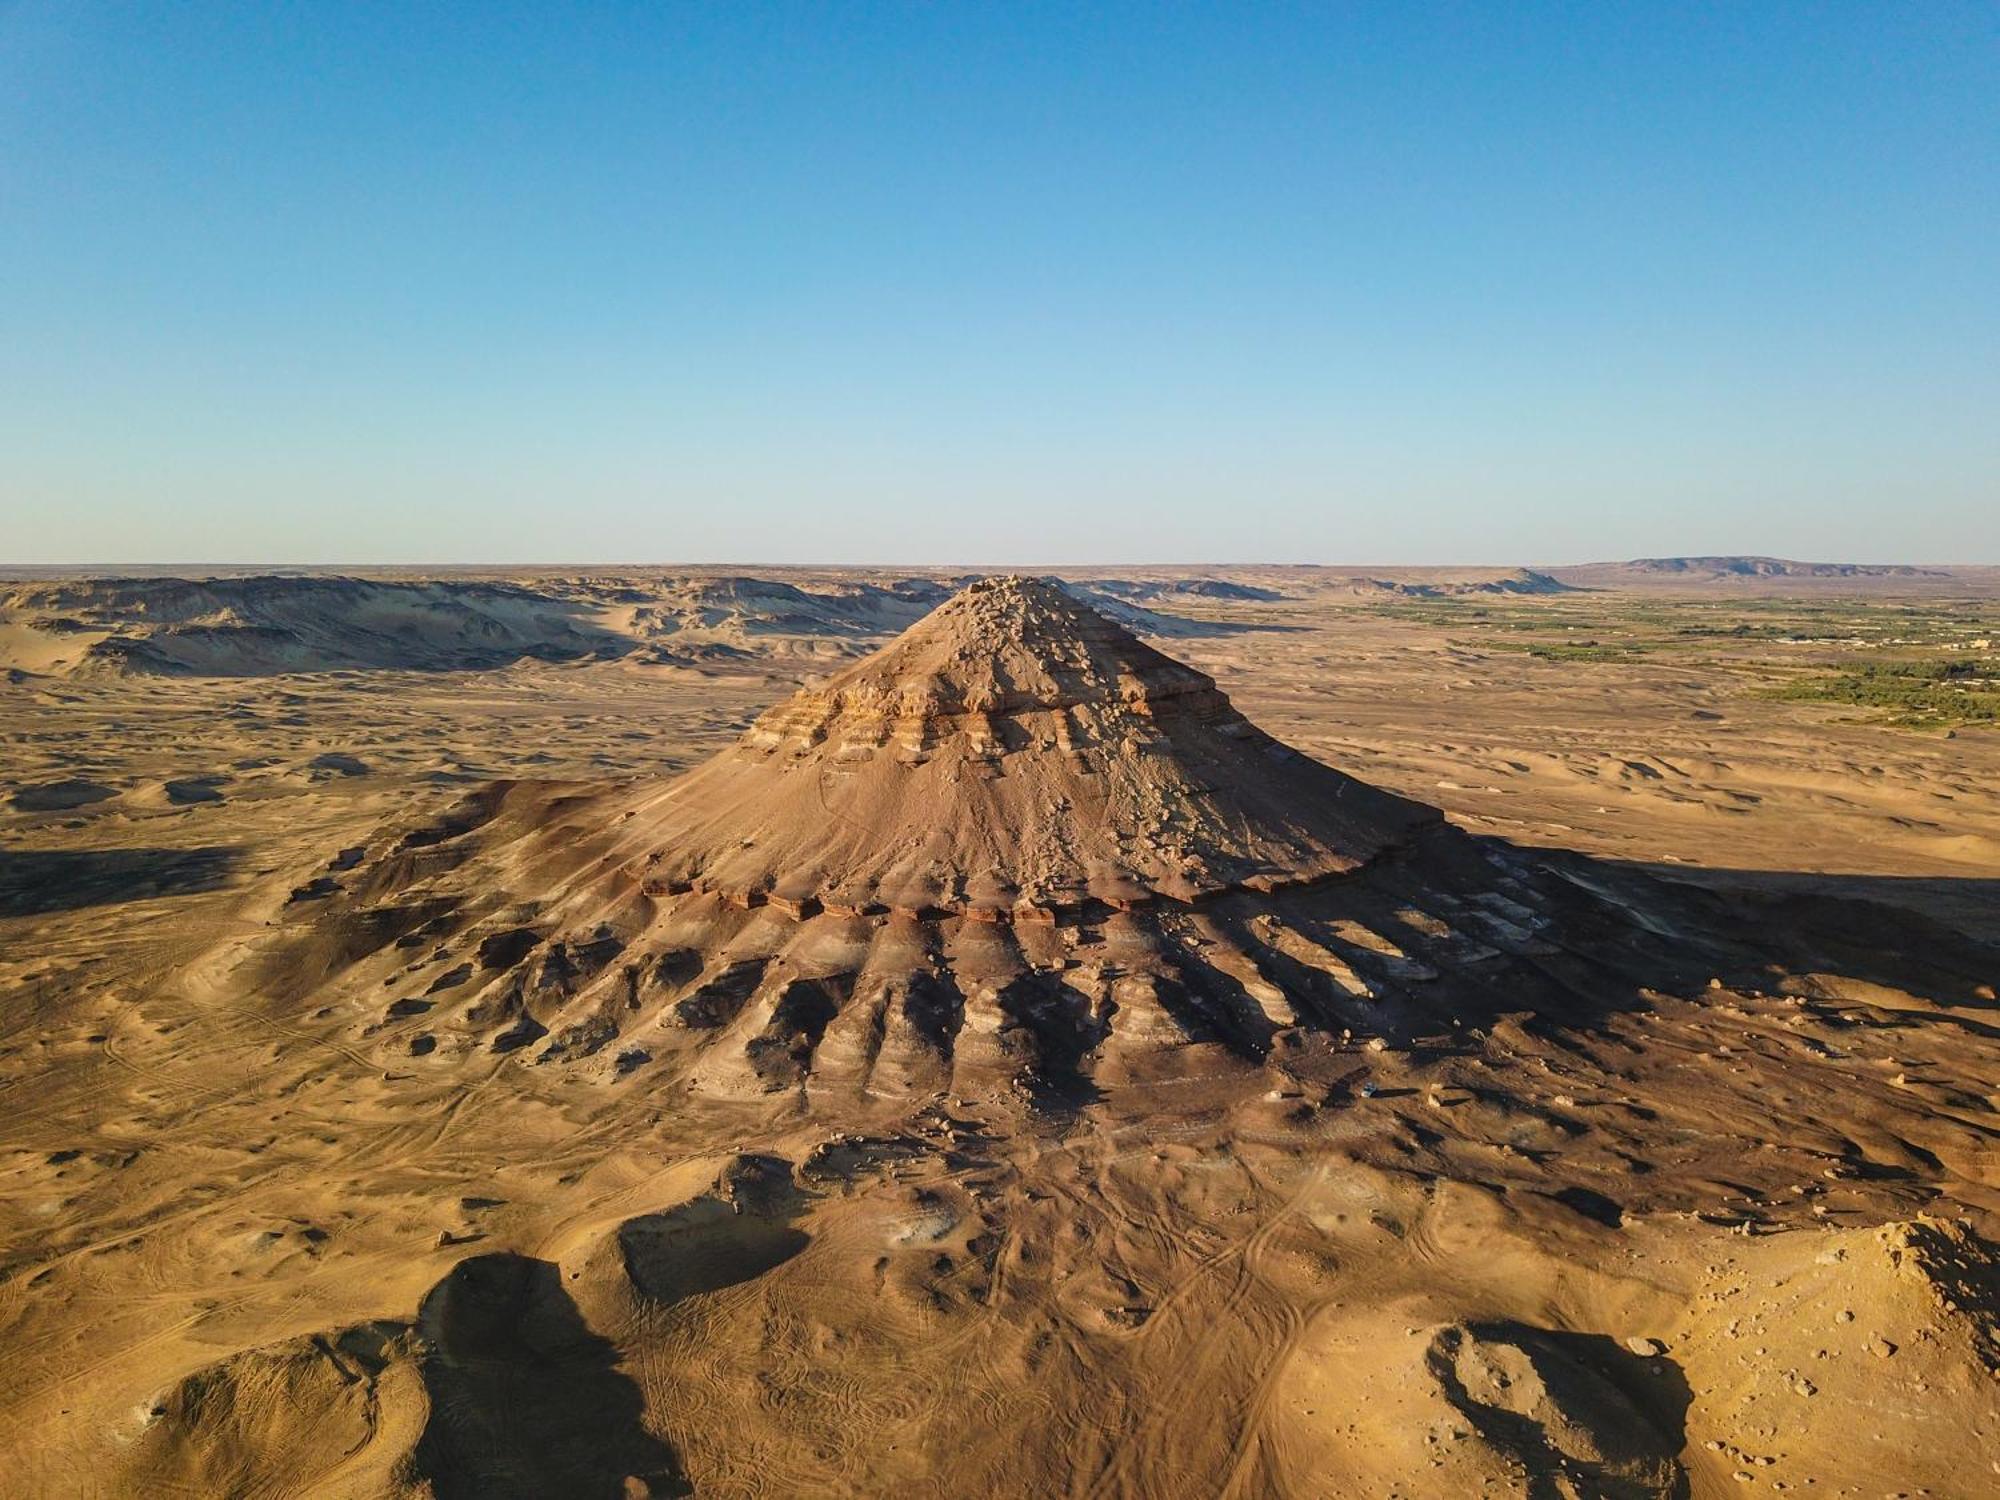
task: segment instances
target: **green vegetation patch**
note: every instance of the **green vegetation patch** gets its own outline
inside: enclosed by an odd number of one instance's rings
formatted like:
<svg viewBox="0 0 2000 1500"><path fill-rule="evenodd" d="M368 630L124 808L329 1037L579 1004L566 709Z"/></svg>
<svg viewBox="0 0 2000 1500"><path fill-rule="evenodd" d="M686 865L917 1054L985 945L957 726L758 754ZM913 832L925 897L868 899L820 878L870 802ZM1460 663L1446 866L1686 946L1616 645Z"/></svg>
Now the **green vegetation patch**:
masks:
<svg viewBox="0 0 2000 1500"><path fill-rule="evenodd" d="M1463 643L1480 649L1515 652L1545 660L1567 662L1630 662L1642 660L1645 652L1656 649L1656 643L1629 641L1614 644L1590 640L1571 642L1522 642L1485 640L1475 643Z"/></svg>
<svg viewBox="0 0 2000 1500"><path fill-rule="evenodd" d="M1722 671L1812 670L1815 676L1782 689L1776 696L1873 708L1891 721L1926 725L1988 722L1991 705L1984 700L1995 671L1981 664L1999 661L1988 645L2000 632L2000 614L1986 602L1768 599L1658 600L1589 593L1546 597L1395 600L1372 605L1375 615L1450 629L1454 645L1467 649L1519 653L1554 662L1624 664L1658 661ZM1931 653L1966 651L1959 659L1929 660ZM1882 658L1856 663L1850 653L1879 652Z"/></svg>
<svg viewBox="0 0 2000 1500"><path fill-rule="evenodd" d="M1872 710L1871 722L1907 727L1939 728L2000 722L2000 660L1976 658L1893 660L1851 663L1836 674L1803 679L1771 691L1770 696L1781 700L1842 704Z"/></svg>

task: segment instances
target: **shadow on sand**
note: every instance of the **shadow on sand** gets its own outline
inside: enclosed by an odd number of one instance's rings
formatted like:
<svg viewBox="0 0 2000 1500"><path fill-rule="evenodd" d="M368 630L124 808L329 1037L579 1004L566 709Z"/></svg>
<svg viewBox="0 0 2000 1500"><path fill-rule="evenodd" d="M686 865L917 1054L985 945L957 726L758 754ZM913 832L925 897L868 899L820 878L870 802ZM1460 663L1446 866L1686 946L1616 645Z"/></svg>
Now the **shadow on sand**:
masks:
<svg viewBox="0 0 2000 1500"><path fill-rule="evenodd" d="M1935 1000L1967 1008L1996 1009L1994 986L2000 982L2000 879L1826 874L1645 864L1617 865L1606 860L1605 867L1631 870L1678 888L1713 896L1769 939L1774 953L1792 964L1892 987L1903 987L1920 978L1929 980Z"/></svg>
<svg viewBox="0 0 2000 1500"><path fill-rule="evenodd" d="M1628 867L1662 880L1779 903L1808 898L1822 903L1853 902L1917 913L1921 918L1955 927L1961 935L1990 942L2000 938L2000 877L1910 876L1864 874L1824 874L1792 871L1723 868L1633 862Z"/></svg>
<svg viewBox="0 0 2000 1500"><path fill-rule="evenodd" d="M0 850L0 917L32 916L143 899L191 894L221 888L240 861L239 848L215 846L189 849L143 848L40 851Z"/></svg>
<svg viewBox="0 0 2000 1500"><path fill-rule="evenodd" d="M551 1262L498 1252L462 1261L423 1300L418 1323L429 1349L420 1367L432 1410L413 1460L440 1500L537 1500L551 1496L612 1500L635 1494L673 1496L691 1494L672 1449L644 1428L641 1390L619 1367L616 1347L589 1330Z"/></svg>
<svg viewBox="0 0 2000 1500"><path fill-rule="evenodd" d="M1638 1356L1604 1335L1541 1329L1505 1322L1469 1325L1464 1331L1446 1330L1427 1358L1448 1400L1469 1418L1486 1438L1522 1464L1529 1500L1560 1500L1579 1491L1609 1500L1683 1500L1690 1492L1689 1480L1677 1457L1687 1444L1685 1419L1693 1394L1678 1365L1662 1356ZM1569 1425L1590 1435L1586 1443L1548 1425L1515 1385L1542 1386L1557 1409L1569 1414ZM1463 1377L1484 1375L1472 1390Z"/></svg>

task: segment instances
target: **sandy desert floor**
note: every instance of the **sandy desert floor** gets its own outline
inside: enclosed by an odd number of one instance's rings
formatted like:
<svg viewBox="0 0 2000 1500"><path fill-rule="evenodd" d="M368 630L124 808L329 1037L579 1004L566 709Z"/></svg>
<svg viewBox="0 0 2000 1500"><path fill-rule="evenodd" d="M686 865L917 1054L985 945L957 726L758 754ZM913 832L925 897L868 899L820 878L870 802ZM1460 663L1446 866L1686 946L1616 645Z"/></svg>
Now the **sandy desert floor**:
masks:
<svg viewBox="0 0 2000 1500"><path fill-rule="evenodd" d="M0 1460L7 1495L730 1495L1453 1496L1991 1495L2000 1484L2000 958L2000 726L1920 700L1845 701L1829 690L1857 656L1987 662L2000 617L1992 597L1881 587L1795 599L1731 588L1389 599L1252 569L1208 575L1284 596L1149 599L1178 628L1158 645L1213 676L1253 722L1313 756L1512 844L1568 849L1717 894L1770 926L1781 967L1743 966L1554 1028L1494 997L1471 1035L1354 1048L1288 1075L1191 1044L1168 1071L1110 1079L1062 1111L970 1066L919 1097L829 1105L804 1091L721 1098L487 1052L435 1067L347 1006L286 1006L236 980L228 959L298 919L293 896L391 828L417 827L494 780L595 784L677 773L716 751L830 660L889 638L777 629L686 660L607 652L462 670L377 666L225 677L53 672L46 651L0 686ZM644 610L596 579L587 603L615 634ZM1817 950L1785 938L1802 901L1827 938Z"/></svg>

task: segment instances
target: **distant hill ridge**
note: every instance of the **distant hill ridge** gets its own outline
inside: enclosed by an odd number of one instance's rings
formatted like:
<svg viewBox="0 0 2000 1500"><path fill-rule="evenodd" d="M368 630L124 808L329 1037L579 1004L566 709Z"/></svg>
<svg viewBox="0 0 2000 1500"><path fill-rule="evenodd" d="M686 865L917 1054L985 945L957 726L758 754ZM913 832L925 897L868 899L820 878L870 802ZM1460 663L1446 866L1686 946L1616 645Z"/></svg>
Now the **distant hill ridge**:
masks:
<svg viewBox="0 0 2000 1500"><path fill-rule="evenodd" d="M1699 574L1714 576L1844 578L1867 577L1950 577L1946 570L1909 565L1852 563L1814 563L1757 555L1716 555L1635 559L1611 566L1641 573L1682 575Z"/></svg>
<svg viewBox="0 0 2000 1500"><path fill-rule="evenodd" d="M0 668L15 677L254 676L346 670L486 671L526 659L556 662L626 658L645 663L730 671L777 660L836 663L908 627L978 574L955 578L825 579L811 589L777 578L738 574L664 575L636 570L627 576L592 574L515 579L354 577L335 574L260 574L192 579L168 576L92 576L33 581L0 590ZM1189 619L1138 602L1207 597L1229 601L1279 596L1210 578L1164 584L1125 584L1123 598L1082 583L1064 585L1135 631L1161 637L1218 634L1248 628L1235 623Z"/></svg>

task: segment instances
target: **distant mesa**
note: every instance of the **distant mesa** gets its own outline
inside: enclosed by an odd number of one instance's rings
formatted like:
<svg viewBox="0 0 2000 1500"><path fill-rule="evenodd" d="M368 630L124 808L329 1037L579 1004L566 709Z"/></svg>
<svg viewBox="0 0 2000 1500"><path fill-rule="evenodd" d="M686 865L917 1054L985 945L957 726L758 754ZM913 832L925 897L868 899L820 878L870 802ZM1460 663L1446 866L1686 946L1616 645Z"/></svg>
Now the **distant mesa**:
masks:
<svg viewBox="0 0 2000 1500"><path fill-rule="evenodd" d="M1883 563L1819 563L1756 555L1686 555L1562 566L1548 571L1568 584L1603 589L1721 589L1736 593L1782 594L1825 591L1852 593L1936 592L1943 588L1990 596L2000 584L2000 568L1923 566Z"/></svg>
<svg viewBox="0 0 2000 1500"><path fill-rule="evenodd" d="M1809 563L1771 557L1748 555L1722 555L1636 559L1615 566L1634 573L1656 575L1758 578L1941 578L1950 576L1946 570L1903 565L1846 563Z"/></svg>
<svg viewBox="0 0 2000 1500"><path fill-rule="evenodd" d="M1616 591L1714 591L1735 597L1816 595L1893 596L1901 594L1946 595L1991 598L2000 592L2000 568L1974 565L1919 565L1853 562L1808 562L1746 553L1657 557L1553 567L1547 571L1567 584Z"/></svg>
<svg viewBox="0 0 2000 1500"><path fill-rule="evenodd" d="M1575 592L1573 587L1548 574L1529 569L1519 569L1500 579L1455 586L1455 591L1463 593L1536 594L1555 594Z"/></svg>
<svg viewBox="0 0 2000 1500"><path fill-rule="evenodd" d="M1170 619L1164 627L1151 625L1143 615L1126 616L1120 610L1180 601L1209 601L1228 604L1276 603L1302 595L1346 594L1359 598L1443 599L1489 595L1550 595L1576 592L1576 587L1544 572L1523 568L1402 568L1368 571L1316 566L1269 570L1293 582L1293 593L1265 584L1210 577L1129 578L1082 575L1063 581L1066 588L1095 607L1148 634L1164 637L1192 633ZM1232 628L1247 628L1240 622L1255 616L1235 615Z"/></svg>
<svg viewBox="0 0 2000 1500"><path fill-rule="evenodd" d="M1092 577L1083 582L1090 592L1126 600L1149 601L1175 597L1215 599L1242 602L1269 602L1282 600L1287 597L1281 590L1212 578L1149 580Z"/></svg>
<svg viewBox="0 0 2000 1500"><path fill-rule="evenodd" d="M1510 596L1552 595L1576 592L1576 587L1545 573L1527 569L1516 569L1482 576L1478 570L1466 570L1469 576L1396 577L1354 576L1345 580L1346 591L1361 596L1384 595L1419 599L1440 599L1487 595Z"/></svg>

